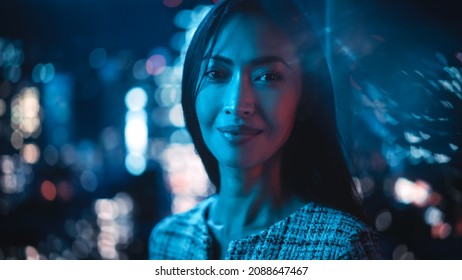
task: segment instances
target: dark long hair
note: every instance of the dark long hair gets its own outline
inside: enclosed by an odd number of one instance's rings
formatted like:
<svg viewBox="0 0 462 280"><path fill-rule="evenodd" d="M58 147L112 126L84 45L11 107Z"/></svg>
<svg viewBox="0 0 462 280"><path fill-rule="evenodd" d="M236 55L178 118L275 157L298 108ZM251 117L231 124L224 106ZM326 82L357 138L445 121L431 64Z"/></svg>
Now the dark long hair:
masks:
<svg viewBox="0 0 462 280"><path fill-rule="evenodd" d="M217 161L205 144L200 131L195 105L199 87L202 77L201 69L204 59L210 58L213 47L225 20L231 15L238 12L249 14L261 14L267 17L280 27L288 36L294 45L301 63L302 73L302 96L298 109L298 117L288 140L283 147L282 176L284 191L291 192L305 199L329 205L364 219L364 213L357 195L341 146L337 129L334 94L329 70L321 47L301 7L290 0L222 0L215 5L199 25L193 37L185 57L182 85L182 104L186 126L211 181L219 193L220 187L220 175Z"/></svg>

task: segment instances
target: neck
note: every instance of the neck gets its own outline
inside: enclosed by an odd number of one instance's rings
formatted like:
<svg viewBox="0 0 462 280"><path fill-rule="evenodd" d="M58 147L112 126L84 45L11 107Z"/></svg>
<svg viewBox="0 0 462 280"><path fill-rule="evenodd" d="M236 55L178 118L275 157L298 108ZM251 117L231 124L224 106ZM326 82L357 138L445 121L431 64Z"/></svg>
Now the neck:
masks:
<svg viewBox="0 0 462 280"><path fill-rule="evenodd" d="M215 201L208 210L207 222L217 243L216 252L218 252L217 258L225 258L230 241L241 239L252 234L258 233L286 217L297 210L303 205L302 201L293 196L290 197L283 192L283 188L280 163L280 158L276 157L265 162L265 164L250 169L232 168L220 165L220 191Z"/></svg>
<svg viewBox="0 0 462 280"><path fill-rule="evenodd" d="M238 169L220 166L221 184L219 193L216 202L209 210L209 221L221 230L218 234L225 239L238 239L248 235L265 229L286 216L288 207L285 207L288 200L284 195L281 177L280 160L270 161L263 166L259 166L251 169Z"/></svg>

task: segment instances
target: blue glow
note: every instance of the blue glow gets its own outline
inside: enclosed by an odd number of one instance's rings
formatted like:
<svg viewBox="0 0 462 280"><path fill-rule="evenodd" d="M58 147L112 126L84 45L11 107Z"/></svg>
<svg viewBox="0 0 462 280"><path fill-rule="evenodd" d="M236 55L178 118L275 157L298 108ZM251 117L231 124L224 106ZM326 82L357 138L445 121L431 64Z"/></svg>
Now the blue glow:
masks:
<svg viewBox="0 0 462 280"><path fill-rule="evenodd" d="M183 10L179 12L178 12L174 18L174 24L178 27L183 29L187 29L190 25L192 20L192 11L190 10Z"/></svg>
<svg viewBox="0 0 462 280"><path fill-rule="evenodd" d="M145 111L136 111L138 112L129 111L126 116L125 135L125 141L129 152L135 151L138 152L144 152L147 146L148 131L147 124L147 115Z"/></svg>
<svg viewBox="0 0 462 280"><path fill-rule="evenodd" d="M98 68L102 67L105 63L107 59L107 54L104 48L97 48L90 53L89 60L90 65L94 68Z"/></svg>
<svg viewBox="0 0 462 280"><path fill-rule="evenodd" d="M37 83L41 82L46 83L50 82L54 77L55 75L55 69L53 65L54 64L49 63L45 64L39 63L33 68L32 75L33 80Z"/></svg>
<svg viewBox="0 0 462 280"><path fill-rule="evenodd" d="M144 108L146 107L148 97L146 91L140 87L134 87L127 92L125 102L128 110L126 114L125 123L125 142L127 149L127 155L125 159L125 165L128 172L134 175L139 175L143 173L146 168L146 161L145 154L147 149L148 137L147 114Z"/></svg>
<svg viewBox="0 0 462 280"><path fill-rule="evenodd" d="M51 141L49 144L59 147L68 142L73 130L72 126L68 124L72 118L72 110L71 106L72 90L73 85L71 76L64 74L56 74L52 81L44 85L43 105L44 107L44 125L46 136Z"/></svg>
<svg viewBox="0 0 462 280"><path fill-rule="evenodd" d="M126 157L125 161L125 165L128 172L132 174L137 176L141 174L145 171L146 167L146 159L141 155L134 153L129 153Z"/></svg>
<svg viewBox="0 0 462 280"><path fill-rule="evenodd" d="M145 90L140 87L136 87L131 89L127 92L125 99L125 103L128 109L132 111L139 111L143 109L146 105L147 101L147 94Z"/></svg>

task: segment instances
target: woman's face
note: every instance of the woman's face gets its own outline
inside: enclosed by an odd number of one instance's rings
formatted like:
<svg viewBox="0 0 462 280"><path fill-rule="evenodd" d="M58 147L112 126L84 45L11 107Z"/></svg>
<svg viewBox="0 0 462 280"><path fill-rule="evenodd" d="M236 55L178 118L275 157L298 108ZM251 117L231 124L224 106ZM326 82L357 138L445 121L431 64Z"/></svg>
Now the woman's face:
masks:
<svg viewBox="0 0 462 280"><path fill-rule="evenodd" d="M205 143L220 165L241 168L251 168L263 163L276 154L287 140L291 132L296 115L297 105L301 96L301 74L299 62L292 44L287 36L275 25L261 16L238 14L228 19L219 34L208 65L203 64L203 80L200 86L195 104L200 128Z"/></svg>

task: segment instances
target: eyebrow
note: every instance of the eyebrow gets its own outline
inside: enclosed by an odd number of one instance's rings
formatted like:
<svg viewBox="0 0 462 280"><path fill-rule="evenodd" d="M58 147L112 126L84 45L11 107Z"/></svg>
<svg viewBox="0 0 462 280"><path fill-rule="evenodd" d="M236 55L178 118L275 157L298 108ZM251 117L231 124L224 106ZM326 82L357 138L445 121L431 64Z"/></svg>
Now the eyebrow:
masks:
<svg viewBox="0 0 462 280"><path fill-rule="evenodd" d="M281 63L290 68L290 66L285 60L278 56L271 55L267 55L267 56L258 57L250 61L249 64L253 66L266 64L273 63ZM229 58L221 55L215 55L210 58L212 60L216 60L226 63L224 64L232 65L233 63L232 59Z"/></svg>

